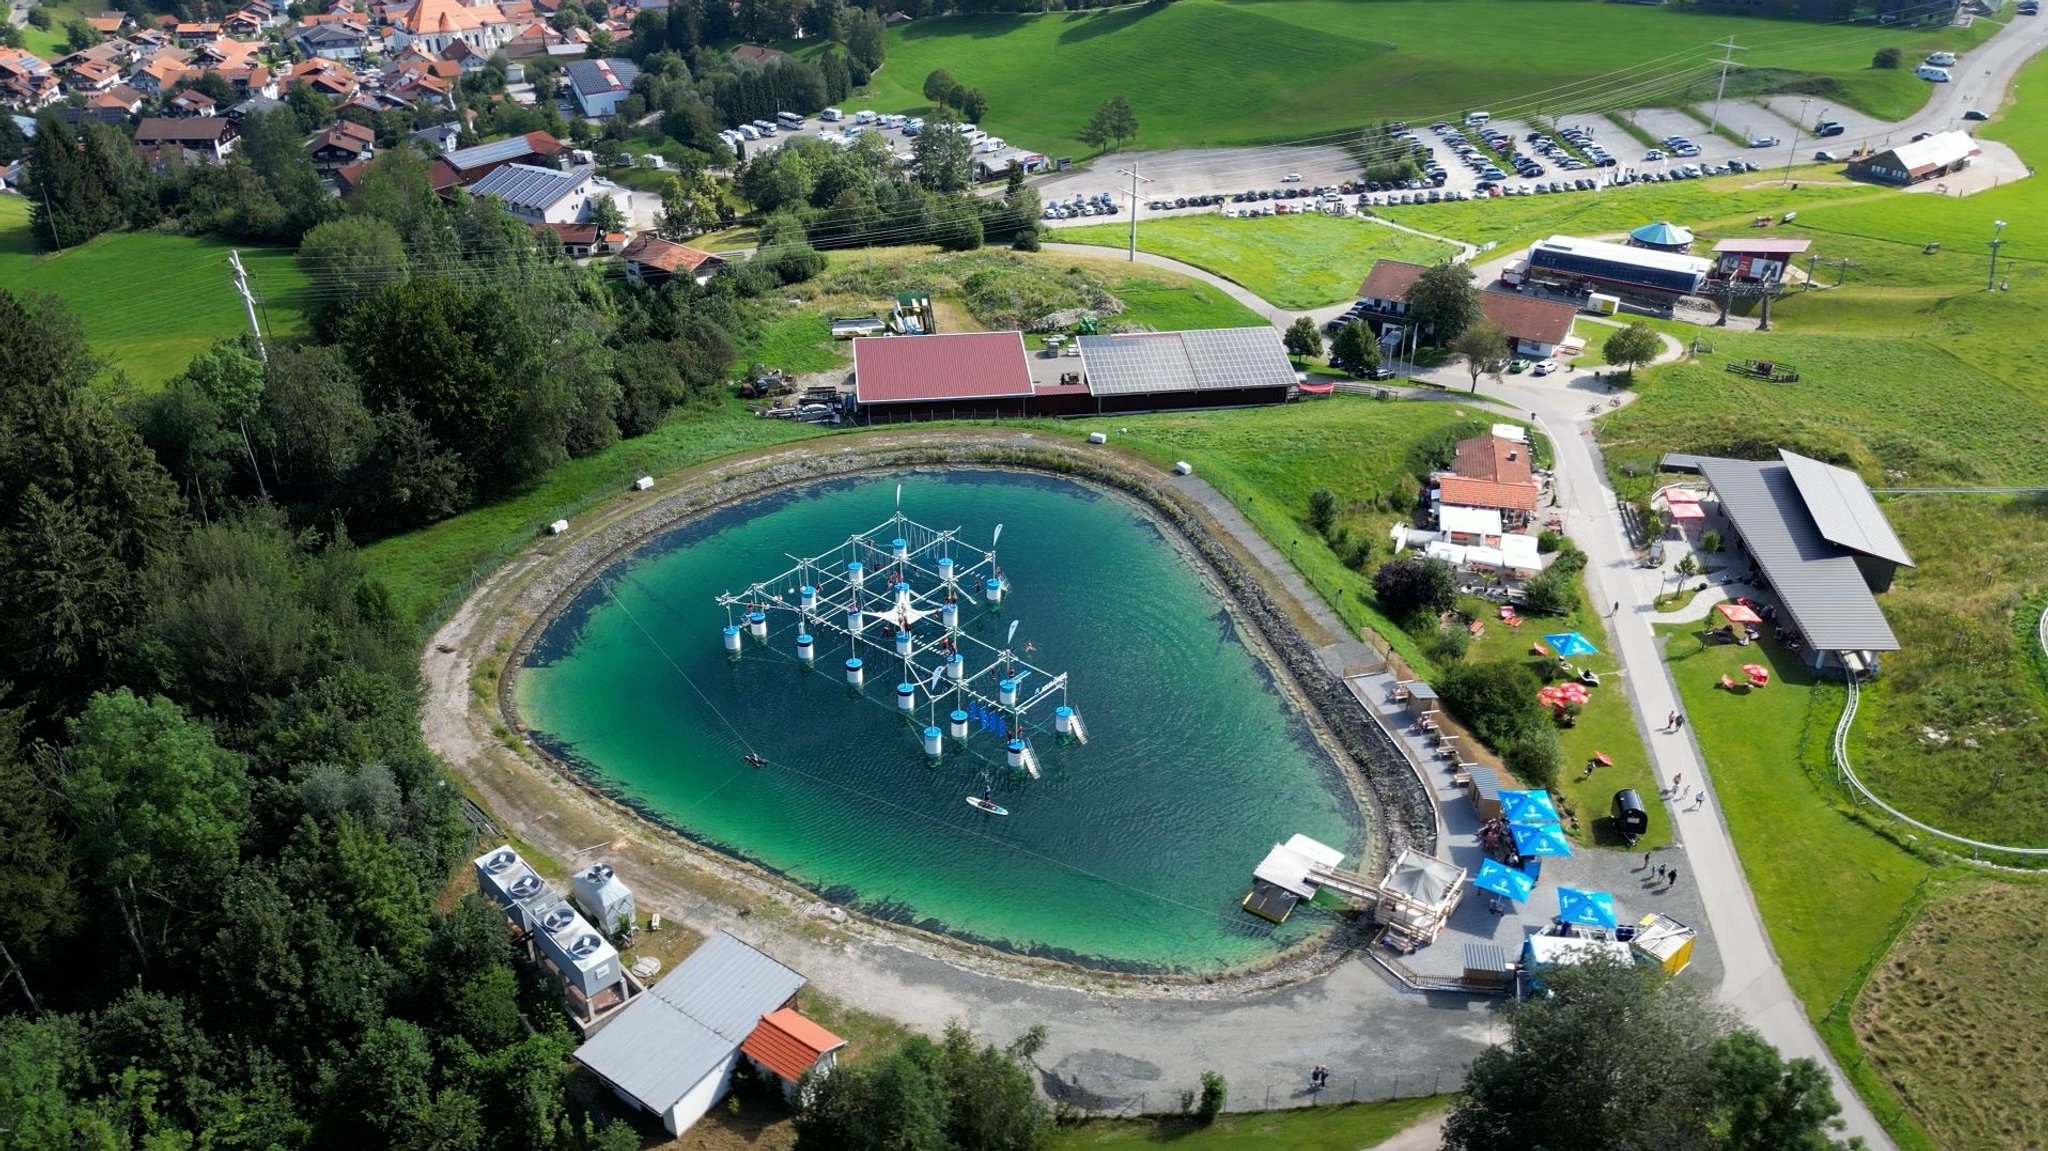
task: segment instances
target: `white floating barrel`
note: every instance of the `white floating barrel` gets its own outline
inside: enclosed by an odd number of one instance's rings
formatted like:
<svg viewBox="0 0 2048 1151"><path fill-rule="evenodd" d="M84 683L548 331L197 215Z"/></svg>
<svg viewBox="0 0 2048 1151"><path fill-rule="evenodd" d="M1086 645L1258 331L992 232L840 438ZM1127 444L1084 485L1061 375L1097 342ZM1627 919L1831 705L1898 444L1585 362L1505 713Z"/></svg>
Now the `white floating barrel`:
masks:
<svg viewBox="0 0 2048 1151"><path fill-rule="evenodd" d="M814 612L817 607L817 589L810 585L803 585L798 589L800 609L806 613Z"/></svg>
<svg viewBox="0 0 2048 1151"><path fill-rule="evenodd" d="M738 654L741 650L741 630L738 626L730 625L723 629L725 651L730 654Z"/></svg>
<svg viewBox="0 0 2048 1151"><path fill-rule="evenodd" d="M847 683L852 686L857 687L862 686L864 679L863 661L858 658L848 658L844 663Z"/></svg>
<svg viewBox="0 0 2048 1151"><path fill-rule="evenodd" d="M1004 679L999 681L998 688L1000 704L1006 707L1013 707L1017 704L1018 692L1018 685L1015 679Z"/></svg>
<svg viewBox="0 0 2048 1151"><path fill-rule="evenodd" d="M991 604L1000 604L1004 593L1004 583L1001 579L992 578L985 581L984 588L986 597Z"/></svg>
<svg viewBox="0 0 2048 1151"><path fill-rule="evenodd" d="M1055 731L1060 734L1069 734L1072 728L1074 712L1071 707L1062 705L1054 709L1054 717Z"/></svg>
<svg viewBox="0 0 2048 1151"><path fill-rule="evenodd" d="M911 632L905 627L895 632L894 641L895 652L900 656L908 657L911 653L913 640Z"/></svg>
<svg viewBox="0 0 2048 1151"><path fill-rule="evenodd" d="M892 556L897 563L902 563L908 560L908 541L902 538L892 540Z"/></svg>
<svg viewBox="0 0 2048 1151"><path fill-rule="evenodd" d="M857 588L863 586L865 575L864 565L859 561L850 561L847 566L846 572L848 581L852 586Z"/></svg>
<svg viewBox="0 0 2048 1151"><path fill-rule="evenodd" d="M799 633L796 639L796 654L800 661L807 665L813 664L815 659L814 641L812 635Z"/></svg>
<svg viewBox="0 0 2048 1151"><path fill-rule="evenodd" d="M946 674L948 679L957 682L964 680L964 658L956 652L948 655L945 662Z"/></svg>
<svg viewBox="0 0 2048 1151"><path fill-rule="evenodd" d="M654 485L654 479L650 476L642 476L637 478L634 484L635 490L645 491L651 489Z"/></svg>
<svg viewBox="0 0 2048 1151"><path fill-rule="evenodd" d="M1026 766L1025 755L1026 745L1022 739L1013 739L1006 744L1006 760L1009 768L1021 770Z"/></svg>
<svg viewBox="0 0 2048 1151"><path fill-rule="evenodd" d="M942 582L949 587L955 582L955 569L954 560L950 557L941 557L937 562L937 571Z"/></svg>
<svg viewBox="0 0 2048 1151"><path fill-rule="evenodd" d="M916 705L916 691L915 684L907 683L898 683L897 692L897 701L899 709L904 712L914 712Z"/></svg>
<svg viewBox="0 0 2048 1151"><path fill-rule="evenodd" d="M749 613L747 617L747 624L750 634L759 639L764 639L767 635L767 618L764 611L756 610Z"/></svg>
<svg viewBox="0 0 2048 1151"><path fill-rule="evenodd" d="M851 634L858 635L862 633L864 626L864 614L856 607L848 610L846 627Z"/></svg>
<svg viewBox="0 0 2048 1151"><path fill-rule="evenodd" d="M935 726L928 726L923 729L922 737L923 749L926 755L936 759L942 755L943 750L941 730Z"/></svg>
<svg viewBox="0 0 2048 1151"><path fill-rule="evenodd" d="M954 739L965 740L968 736L969 714L962 710L954 710L949 715L949 733Z"/></svg>
<svg viewBox="0 0 2048 1151"><path fill-rule="evenodd" d="M958 606L954 601L948 600L943 605L941 611L942 625L950 630L958 627Z"/></svg>

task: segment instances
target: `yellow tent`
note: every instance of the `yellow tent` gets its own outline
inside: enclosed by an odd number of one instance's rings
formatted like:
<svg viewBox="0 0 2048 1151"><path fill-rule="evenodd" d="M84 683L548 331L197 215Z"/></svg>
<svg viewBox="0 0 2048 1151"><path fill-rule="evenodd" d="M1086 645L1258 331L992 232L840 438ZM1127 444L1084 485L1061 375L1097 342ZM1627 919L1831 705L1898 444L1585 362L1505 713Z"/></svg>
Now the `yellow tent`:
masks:
<svg viewBox="0 0 2048 1151"><path fill-rule="evenodd" d="M1675 977L1690 965L1697 932L1686 925L1664 914L1652 913L1639 920L1637 933L1631 944L1637 951L1657 963L1668 977Z"/></svg>

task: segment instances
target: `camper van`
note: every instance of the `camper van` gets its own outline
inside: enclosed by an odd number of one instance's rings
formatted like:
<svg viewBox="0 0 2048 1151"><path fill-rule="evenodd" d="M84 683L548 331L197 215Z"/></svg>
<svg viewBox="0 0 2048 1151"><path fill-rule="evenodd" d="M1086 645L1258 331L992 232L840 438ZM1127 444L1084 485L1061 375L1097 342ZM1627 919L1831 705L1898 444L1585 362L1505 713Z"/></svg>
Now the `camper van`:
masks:
<svg viewBox="0 0 2048 1151"><path fill-rule="evenodd" d="M1959 61L1955 53L1947 51L1938 51L1929 55L1923 63L1937 67L1946 68L1953 67Z"/></svg>
<svg viewBox="0 0 2048 1151"><path fill-rule="evenodd" d="M1947 69L1931 65L1921 65L1916 73L1920 79L1936 83L1946 83L1951 81L1952 77Z"/></svg>
<svg viewBox="0 0 2048 1151"><path fill-rule="evenodd" d="M780 128L790 131L800 131L805 125L805 119L802 115L792 112L784 111L777 114L777 123Z"/></svg>

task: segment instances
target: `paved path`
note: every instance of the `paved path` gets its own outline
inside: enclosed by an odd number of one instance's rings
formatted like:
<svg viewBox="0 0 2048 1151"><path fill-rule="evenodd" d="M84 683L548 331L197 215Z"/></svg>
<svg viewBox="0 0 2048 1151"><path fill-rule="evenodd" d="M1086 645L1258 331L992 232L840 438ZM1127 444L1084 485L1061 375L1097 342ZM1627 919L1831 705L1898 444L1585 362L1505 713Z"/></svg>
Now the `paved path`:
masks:
<svg viewBox="0 0 2048 1151"><path fill-rule="evenodd" d="M1139 250L1135 262L1173 271L1219 288L1238 302L1258 313L1277 327L1284 328L1293 322L1296 313L1277 308L1241 285L1190 264ZM1097 257L1115 255L1118 250L1100 246L1057 243L1043 243L1043 250L1064 254Z"/></svg>

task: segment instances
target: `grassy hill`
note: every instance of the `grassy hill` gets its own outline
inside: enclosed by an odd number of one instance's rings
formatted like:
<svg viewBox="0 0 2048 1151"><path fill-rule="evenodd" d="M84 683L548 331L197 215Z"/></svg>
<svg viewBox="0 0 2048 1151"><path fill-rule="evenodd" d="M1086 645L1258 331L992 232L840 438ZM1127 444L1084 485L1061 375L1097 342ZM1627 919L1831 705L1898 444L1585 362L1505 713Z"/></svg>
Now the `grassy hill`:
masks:
<svg viewBox="0 0 2048 1151"><path fill-rule="evenodd" d="M16 291L43 291L62 297L78 315L93 346L133 382L152 387L181 371L192 356L218 338L246 330L247 320L227 262L233 244L213 237L188 237L149 232L104 235L60 255L38 255L30 237L28 204L18 196L0 196L0 284ZM252 288L265 309L266 330L282 337L300 331L304 279L289 251L241 248Z"/></svg>
<svg viewBox="0 0 2048 1151"><path fill-rule="evenodd" d="M1610 106L1713 99L1708 43L1732 35L1753 46L1742 62L1776 84L1801 83L1847 105L1892 119L1921 106L1926 86L1910 70L1872 70L1872 52L1895 45L1910 59L1937 48L1961 49L1988 36L1997 25L1981 20L1974 29L1930 31L1816 25L1571 0L1181 0L1171 3L1084 12L934 18L908 23L888 32L887 64L861 103L886 112L923 109L923 77L941 66L989 97L985 126L1020 144L1059 154L1084 155L1074 135L1102 99L1124 92L1136 107L1144 147L1251 144L1310 137L1388 117L1433 117L1485 106L1497 114L1584 114Z"/></svg>

